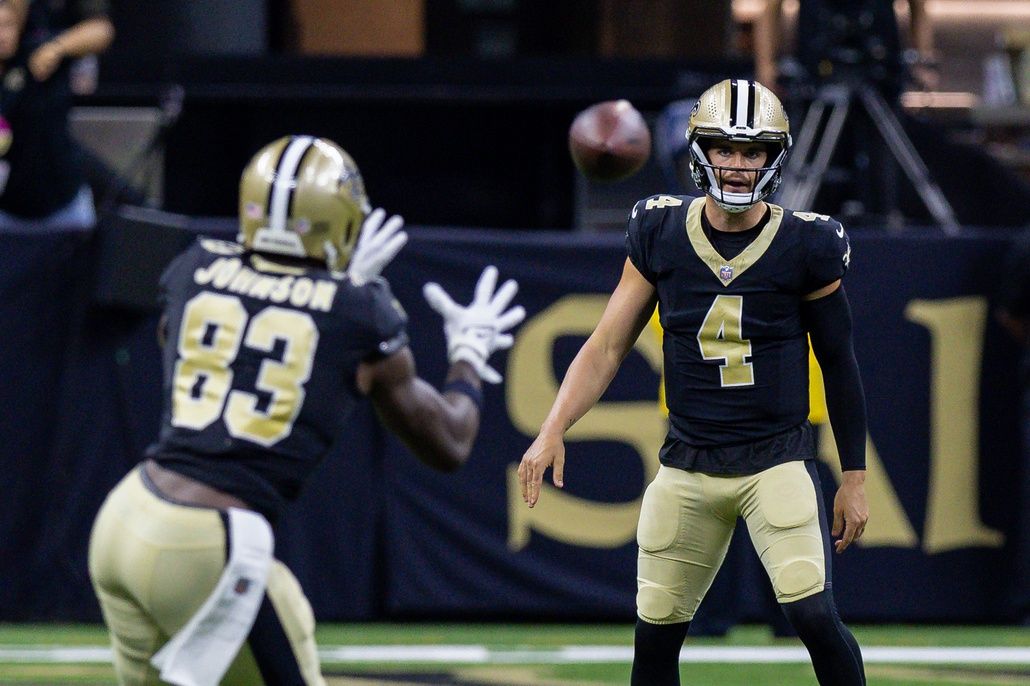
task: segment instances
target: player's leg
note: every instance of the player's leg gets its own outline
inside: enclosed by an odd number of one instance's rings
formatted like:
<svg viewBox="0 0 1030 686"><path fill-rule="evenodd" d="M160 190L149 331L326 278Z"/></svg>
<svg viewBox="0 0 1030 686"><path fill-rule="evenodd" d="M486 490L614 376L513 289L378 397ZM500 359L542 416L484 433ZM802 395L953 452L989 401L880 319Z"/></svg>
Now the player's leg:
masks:
<svg viewBox="0 0 1030 686"><path fill-rule="evenodd" d="M679 655L689 627L689 621L659 625L648 622L637 617L634 638L634 657L631 676L631 686L655 685L660 686L676 686L680 684L679 673Z"/></svg>
<svg viewBox="0 0 1030 686"><path fill-rule="evenodd" d="M866 683L861 652L856 640L840 618L831 592L828 588L816 594L793 602L783 604L782 608L801 638L809 652L818 681L823 686L862 686Z"/></svg>
<svg viewBox="0 0 1030 686"><path fill-rule="evenodd" d="M109 630L115 674L119 684L135 686L146 686L161 684L157 670L152 667L149 661L151 657L167 639L160 630L132 600L107 593L99 588L95 588L96 594L102 610L104 621Z"/></svg>
<svg viewBox="0 0 1030 686"><path fill-rule="evenodd" d="M218 580L225 563L225 534L218 511L177 505L162 500L146 488L138 470L132 470L109 495L97 516L90 539L89 560L90 576L111 636L116 674L120 684L143 685L161 683L149 660L202 604Z"/></svg>
<svg viewBox="0 0 1030 686"><path fill-rule="evenodd" d="M270 571L266 595L246 643L246 648L234 664L223 684L230 685L249 686L255 683L252 676L255 666L264 684L279 686L324 686L325 682L321 673L314 636L315 622L311 607L296 579L286 566L275 560Z"/></svg>
<svg viewBox="0 0 1030 686"><path fill-rule="evenodd" d="M811 461L795 461L776 466L750 478L742 509L752 540L773 585L778 601L810 653L819 683L824 686L861 686L865 680L860 650L853 636L842 623L833 602L830 580L830 538L824 513L815 463Z"/></svg>
<svg viewBox="0 0 1030 686"><path fill-rule="evenodd" d="M689 623L713 580L726 554L736 519L736 513L730 508L721 513L722 495L719 488L725 480L663 466L643 497L637 536L639 549L638 566L637 621L634 644L634 658L631 683L635 686L663 686L679 684L679 654Z"/></svg>
<svg viewBox="0 0 1030 686"><path fill-rule="evenodd" d="M265 597L248 637L220 683L225 686L326 686L321 673L314 636L315 621L311 607L294 576L283 563L275 559L269 572Z"/></svg>

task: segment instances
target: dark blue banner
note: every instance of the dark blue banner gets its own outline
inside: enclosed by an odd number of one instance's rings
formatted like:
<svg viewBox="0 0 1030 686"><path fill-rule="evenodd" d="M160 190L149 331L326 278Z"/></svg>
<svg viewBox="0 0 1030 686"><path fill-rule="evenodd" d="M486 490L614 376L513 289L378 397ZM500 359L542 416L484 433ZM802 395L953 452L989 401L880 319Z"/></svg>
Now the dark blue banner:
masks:
<svg viewBox="0 0 1030 686"><path fill-rule="evenodd" d="M483 431L470 464L458 476L438 476L416 464L395 441L388 442L388 610L400 615L463 616L474 614L565 618L632 617L635 589L635 525L640 496L655 470L666 423L656 407L661 362L658 338L647 329L601 403L569 431L564 491L546 486L537 508L526 509L514 481L514 470L549 408L565 368L598 319L623 266L622 237L599 238L417 235L412 247L388 274L411 315L421 368L432 380L443 377L443 340L418 292L424 280L439 280L451 294L468 294L483 263L497 264L503 277L517 278L528 314L511 351L497 360L505 372L505 385L488 389ZM852 269L845 282L856 320L856 345L869 403L868 494L873 517L859 546L833 560L839 605L847 617L862 620L970 620L1014 617L1019 556L1028 554L1017 519L1026 504L1020 485L1028 478L1018 450L1017 350L989 315L1006 239L988 236L953 238L854 235ZM813 420L819 424L824 492L830 508L839 470L832 438L817 398ZM752 554L733 553L727 573L739 583L763 574ZM737 603L741 616L759 616L762 593L743 590L756 596Z"/></svg>
<svg viewBox="0 0 1030 686"><path fill-rule="evenodd" d="M564 491L548 487L536 509L524 507L513 472L548 410L565 369L596 323L620 275L624 256L621 236L413 229L409 245L386 273L411 318L412 345L421 375L438 385L447 371L442 325L420 295L425 281L437 281L460 302L469 299L483 265L496 264L503 278L516 278L527 314L512 349L493 360L506 382L487 388L481 433L468 466L454 475L440 475L421 465L363 407L277 532L278 554L294 569L321 620L404 618L630 620L633 615L636 551L634 539L639 498L655 470L666 423L657 403L662 357L657 333L647 329L599 404L569 432ZM1018 565L1030 555L1025 525L1027 469L1018 447L1017 349L990 316L1006 238L987 234L959 238L856 233L846 286L856 319L856 346L869 404L868 482L872 519L860 545L833 560L838 603L850 621L1002 621L1015 618L1028 595ZM108 288L103 307L91 300L93 247L75 236L5 236L0 258L0 316L7 341L0 351L2 467L8 478L0 521L0 620L98 618L84 565L89 528L105 492L136 462L156 431L161 397L155 313L113 308ZM702 612L728 619L761 618L767 603L760 567L740 531L729 560ZM835 490L835 455L828 426L819 426L823 485L828 506ZM231 222L213 222L204 229L231 236ZM824 419L817 394L812 420Z"/></svg>

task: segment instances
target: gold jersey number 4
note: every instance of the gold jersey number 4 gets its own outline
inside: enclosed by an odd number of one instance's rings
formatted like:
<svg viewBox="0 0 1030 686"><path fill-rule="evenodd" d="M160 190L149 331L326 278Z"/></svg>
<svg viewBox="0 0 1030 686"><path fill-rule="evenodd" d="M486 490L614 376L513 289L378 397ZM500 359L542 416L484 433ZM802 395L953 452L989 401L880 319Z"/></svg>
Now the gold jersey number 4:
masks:
<svg viewBox="0 0 1030 686"><path fill-rule="evenodd" d="M718 295L709 309L697 334L697 339L703 360L723 360L720 370L721 387L737 387L754 385L754 375L753 366L749 359L752 354L751 341L742 337L743 297L734 295Z"/></svg>
<svg viewBox="0 0 1030 686"><path fill-rule="evenodd" d="M194 297L185 305L178 345L178 359L174 370L172 420L174 426L201 431L221 417L230 435L269 447L288 436L303 404L305 396L304 384L309 380L318 343L318 328L309 314L275 306L264 308L250 319L240 299L234 296L205 292ZM265 411L258 410L259 396L255 393L233 388L233 365L242 345L264 352L272 352L277 339L285 342L281 361L269 358L262 361L254 387L271 396Z"/></svg>

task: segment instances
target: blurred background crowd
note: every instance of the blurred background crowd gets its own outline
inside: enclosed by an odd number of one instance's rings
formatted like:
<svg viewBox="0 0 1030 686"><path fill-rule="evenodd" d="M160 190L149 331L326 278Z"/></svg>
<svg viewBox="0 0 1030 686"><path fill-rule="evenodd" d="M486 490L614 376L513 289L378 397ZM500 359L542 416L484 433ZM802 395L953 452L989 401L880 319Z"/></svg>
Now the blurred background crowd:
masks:
<svg viewBox="0 0 1030 686"><path fill-rule="evenodd" d="M681 129L693 97L720 77L755 74L785 97L792 111L796 142L809 105L826 83L872 83L886 98L963 226L1022 226L1030 222L1030 162L1027 111L1030 93L1030 5L1018 0L920 1L750 0L715 2L568 0L544 3L515 0L265 0L131 3L114 0L8 0L30 6L24 38L35 79L72 82L71 133L88 154L85 170L97 204L139 200L190 215L233 215L236 175L254 149L284 131L307 129L346 141L382 202L417 223L524 229L621 229L626 202L658 190L698 192L677 166L685 147ZM935 220L857 103L821 181L814 209L839 215L852 226L901 227ZM597 100L626 97L656 125L654 161L632 181L611 189L577 183L563 141L574 112Z"/></svg>

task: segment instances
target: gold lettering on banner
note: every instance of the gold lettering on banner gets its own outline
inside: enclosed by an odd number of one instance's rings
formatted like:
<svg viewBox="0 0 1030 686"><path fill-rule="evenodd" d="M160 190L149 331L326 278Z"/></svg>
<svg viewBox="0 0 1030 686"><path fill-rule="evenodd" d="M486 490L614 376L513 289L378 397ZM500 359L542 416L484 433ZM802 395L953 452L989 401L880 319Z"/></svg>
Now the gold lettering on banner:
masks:
<svg viewBox="0 0 1030 686"><path fill-rule="evenodd" d="M600 502L572 495L549 484L550 472L545 477L538 503L532 510L522 500L516 464L509 464L507 471L507 497L509 517L508 547L516 552L526 546L533 530L567 544L614 549L634 540L643 490L656 474L658 466L657 455L666 434L666 421L656 409L656 398L638 401L601 401L566 433L566 441L613 441L628 444L637 451L644 467L644 478L640 486L640 496L629 502ZM564 297L523 325L510 352L507 370L506 401L512 424L527 436L535 436L556 397L559 384L554 372L553 351L555 341L562 336L589 336L599 320L608 300L608 295L584 294ZM661 340L646 329L634 346L657 373L662 368ZM592 465L573 462L565 467L566 482L573 483L578 472L585 478Z"/></svg>
<svg viewBox="0 0 1030 686"><path fill-rule="evenodd" d="M933 554L968 547L1001 547L1005 539L1002 533L983 524L979 511L979 392L984 333L988 308L985 297L961 297L934 301L912 300L905 309L906 318L927 328L931 337L930 422L930 468L923 548L926 553Z"/></svg>

